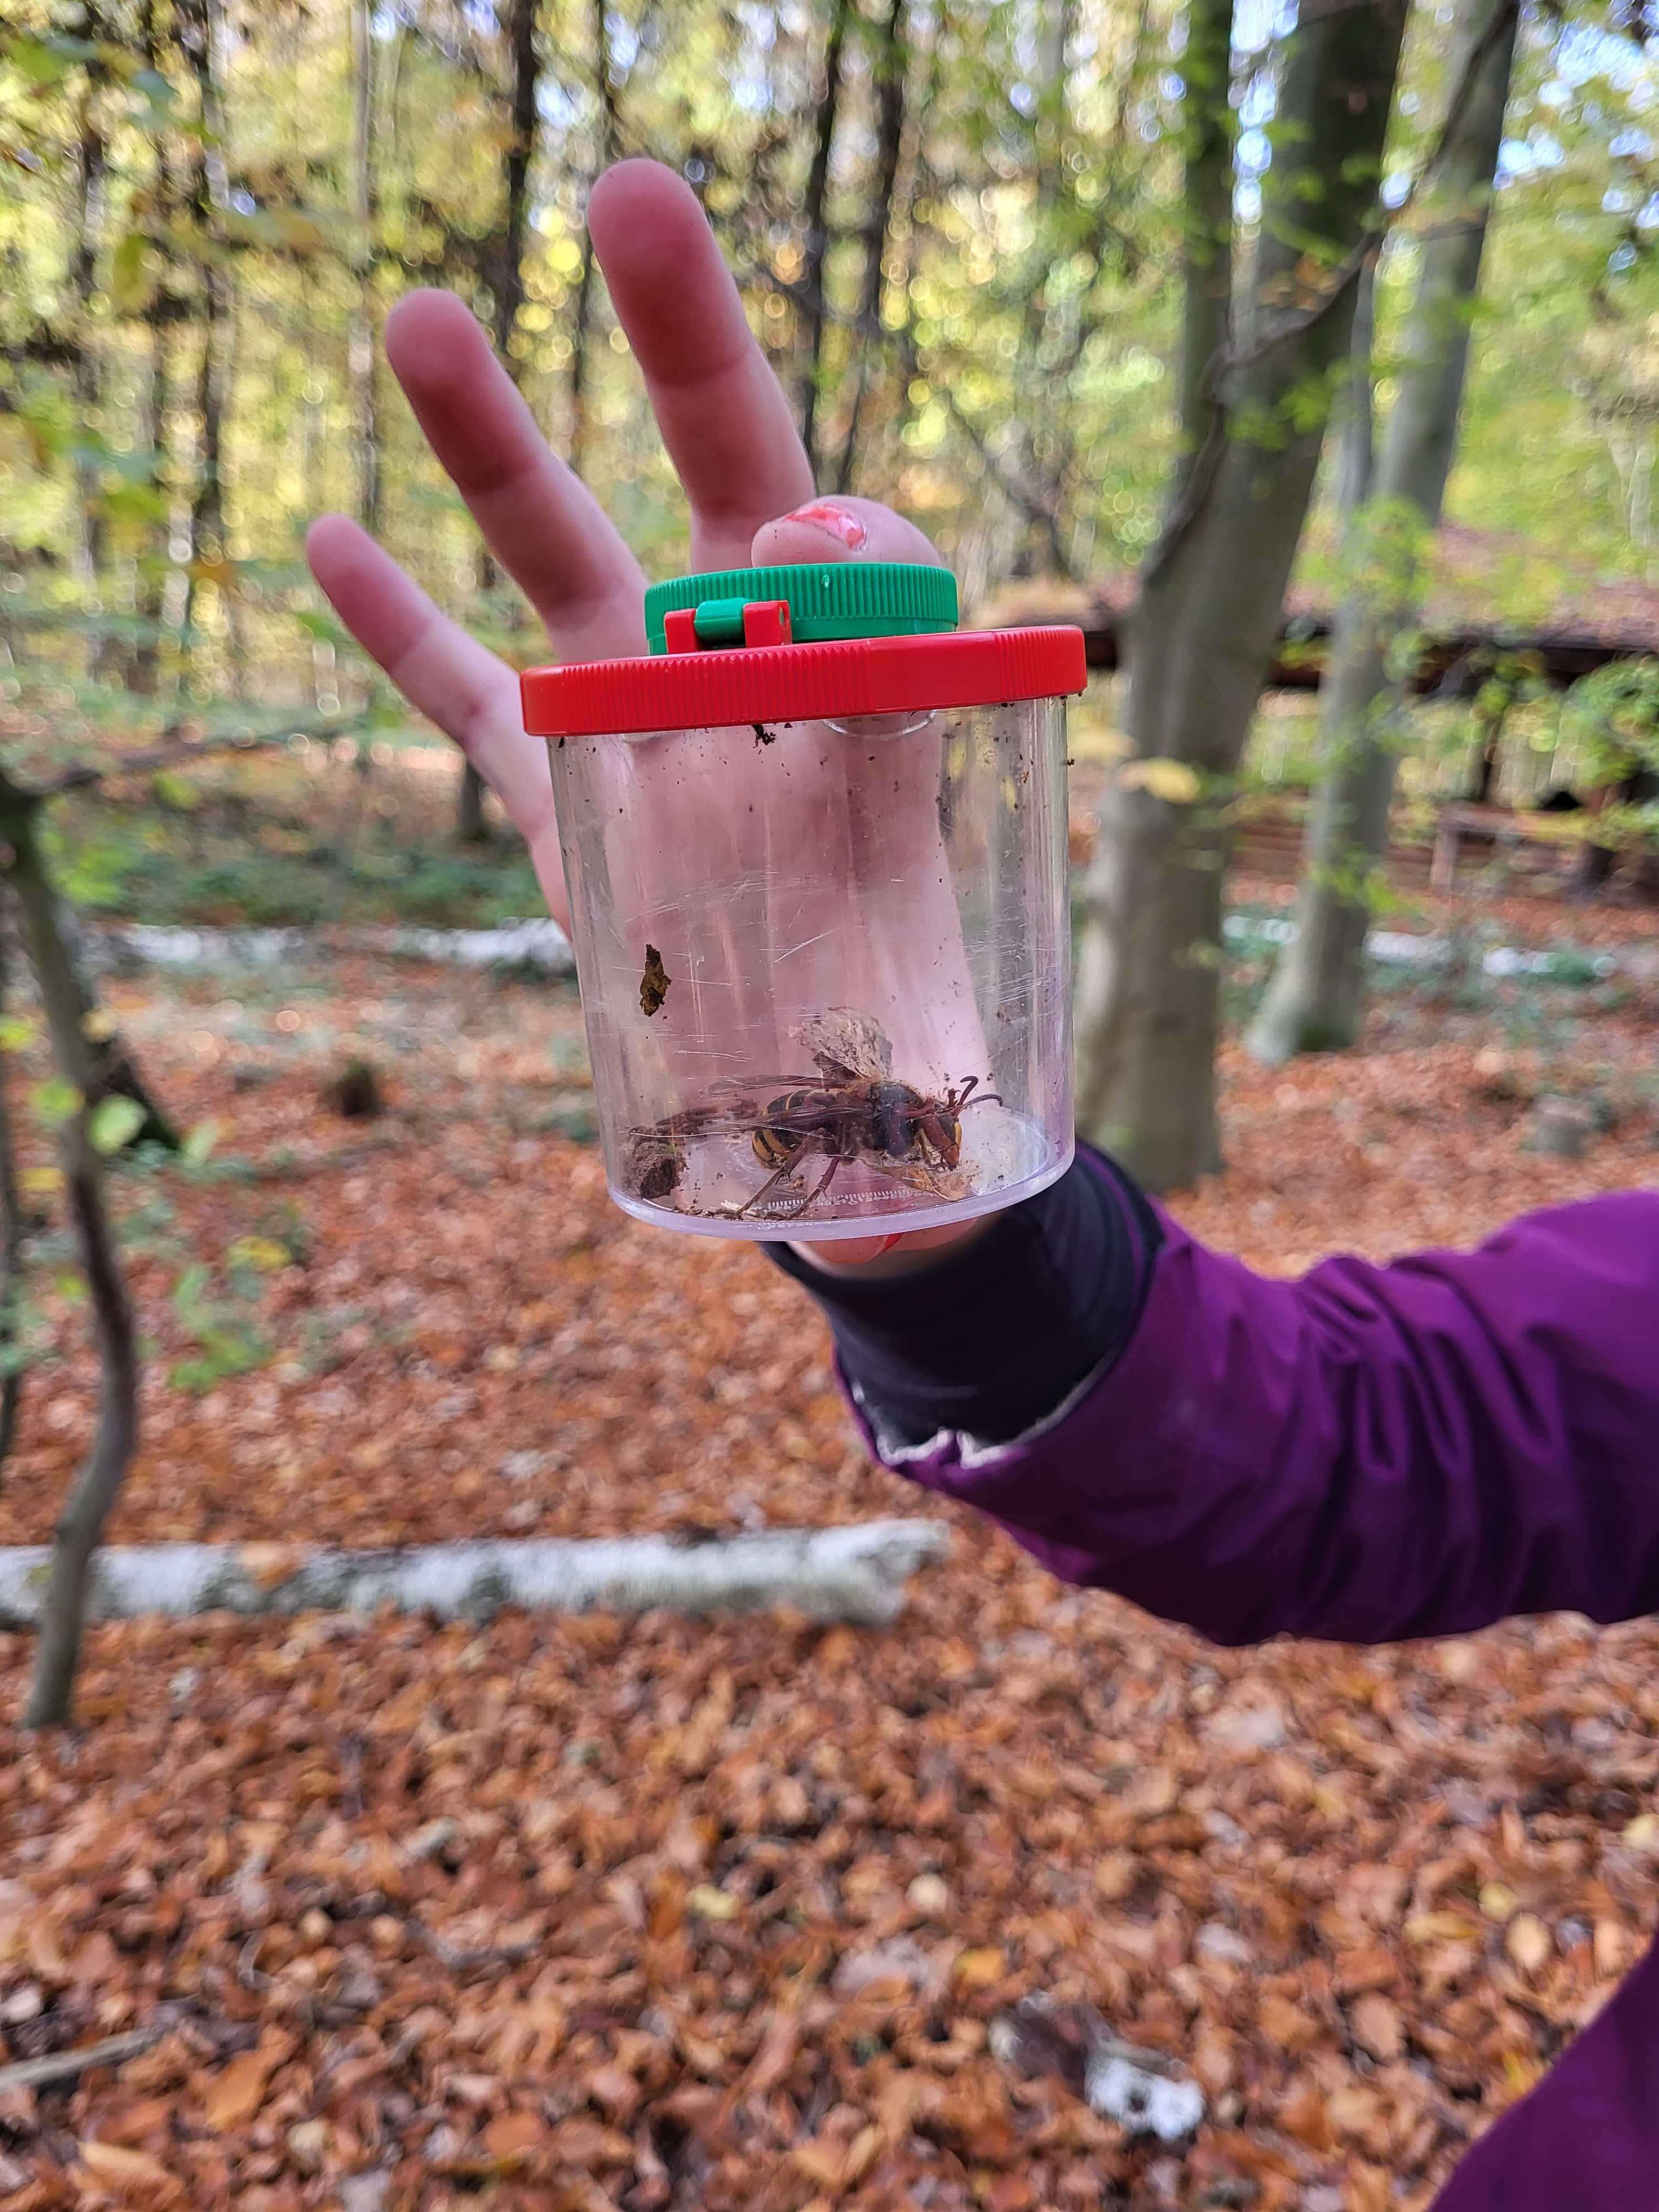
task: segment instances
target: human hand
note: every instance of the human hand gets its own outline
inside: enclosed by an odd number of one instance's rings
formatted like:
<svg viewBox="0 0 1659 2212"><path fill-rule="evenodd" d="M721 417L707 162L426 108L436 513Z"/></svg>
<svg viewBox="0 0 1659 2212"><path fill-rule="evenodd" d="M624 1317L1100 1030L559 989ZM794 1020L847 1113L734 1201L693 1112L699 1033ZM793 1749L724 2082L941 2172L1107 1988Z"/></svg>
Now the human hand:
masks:
<svg viewBox="0 0 1659 2212"><path fill-rule="evenodd" d="M643 374L660 432L690 503L693 569L848 559L935 562L938 555L916 527L875 501L847 496L819 501L784 395L757 343L696 196L670 169L632 160L607 171L590 194L588 223L617 313ZM386 353L430 446L466 503L497 561L527 594L561 661L621 657L644 653L643 574L621 536L573 471L552 453L473 315L453 294L422 290L403 300L386 319ZM330 514L312 526L307 551L313 574L348 629L414 707L455 739L526 839L550 910L564 924L568 918L546 744L524 730L517 672L453 623L371 538L347 517ZM839 1242L838 1264L950 1241L951 1231ZM900 842L933 818L933 783L917 775L915 805L888 817Z"/></svg>

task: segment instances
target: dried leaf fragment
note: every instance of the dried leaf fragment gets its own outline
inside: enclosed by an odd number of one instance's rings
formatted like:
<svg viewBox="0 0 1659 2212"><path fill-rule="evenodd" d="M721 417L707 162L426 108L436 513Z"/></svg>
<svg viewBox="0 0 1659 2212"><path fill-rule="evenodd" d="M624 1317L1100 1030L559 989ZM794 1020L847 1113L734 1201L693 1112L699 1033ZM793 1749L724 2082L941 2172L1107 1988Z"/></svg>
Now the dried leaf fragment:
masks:
<svg viewBox="0 0 1659 2212"><path fill-rule="evenodd" d="M662 1008L672 979L666 974L660 953L655 946L647 944L640 985L640 1001L642 1013L649 1018Z"/></svg>
<svg viewBox="0 0 1659 2212"><path fill-rule="evenodd" d="M114 2193L119 2200L153 2205L171 2205L179 2200L179 2183L161 2161L150 2154L100 2142L82 2140L76 2145L81 2163L102 2187Z"/></svg>
<svg viewBox="0 0 1659 2212"><path fill-rule="evenodd" d="M494 2160L503 2162L518 2162L544 2140L549 2132L547 2122L538 2113L525 2109L500 2113L486 2125L482 2137L485 2147Z"/></svg>
<svg viewBox="0 0 1659 2212"><path fill-rule="evenodd" d="M1404 2033L1399 2007L1379 1990L1370 1990L1355 2000L1350 2015L1354 2039L1364 2050L1381 2063L1389 2063L1401 2056L1404 2047Z"/></svg>
<svg viewBox="0 0 1659 2212"><path fill-rule="evenodd" d="M246 2126L260 2109L270 2076L288 2053L283 2042L270 2042L233 2058L214 2080L205 2101L204 2117L206 2125L216 2132L227 2132Z"/></svg>
<svg viewBox="0 0 1659 2212"><path fill-rule="evenodd" d="M964 1951L957 1960L953 1977L958 1984L966 1988L988 1986L1002 1979L1006 1971L1005 1955L1000 1946L986 1946Z"/></svg>

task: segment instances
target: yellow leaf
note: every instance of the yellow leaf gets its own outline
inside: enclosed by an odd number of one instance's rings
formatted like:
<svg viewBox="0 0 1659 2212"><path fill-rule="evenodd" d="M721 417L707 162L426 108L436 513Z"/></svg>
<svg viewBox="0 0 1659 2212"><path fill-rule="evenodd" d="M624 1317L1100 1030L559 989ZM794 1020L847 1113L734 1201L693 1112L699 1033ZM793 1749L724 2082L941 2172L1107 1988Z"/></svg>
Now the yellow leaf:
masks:
<svg viewBox="0 0 1659 2212"><path fill-rule="evenodd" d="M825 2142L815 2141L798 2147L790 2153L791 2162L806 2180L820 2188L839 2192L842 2187L845 2162L843 2148L832 2140Z"/></svg>
<svg viewBox="0 0 1659 2212"><path fill-rule="evenodd" d="M252 1234L238 1239L228 1249L227 1258L233 1266L246 1266L261 1272L275 1272L290 1265L292 1256L288 1248L276 1240Z"/></svg>
<svg viewBox="0 0 1659 2212"><path fill-rule="evenodd" d="M1154 757L1130 762L1121 771L1121 781L1127 787L1146 789L1152 796L1171 805L1190 805L1199 798L1201 787L1197 771L1188 763L1174 759Z"/></svg>
<svg viewBox="0 0 1659 2212"><path fill-rule="evenodd" d="M63 1188L64 1178L62 1170L54 1167L33 1167L22 1170L19 1176L20 1186L26 1194L44 1195L56 1193Z"/></svg>
<svg viewBox="0 0 1659 2212"><path fill-rule="evenodd" d="M1507 2082L1517 2097L1527 2094L1541 2077L1543 2069L1538 2062L1528 2055L1510 2051L1504 2054L1504 2069Z"/></svg>
<svg viewBox="0 0 1659 2212"><path fill-rule="evenodd" d="M988 1946L964 1951L957 1960L954 1971L955 1980L961 1985L970 1988L988 1985L1002 1979L1006 1971L1003 1951L999 1947Z"/></svg>
<svg viewBox="0 0 1659 2212"><path fill-rule="evenodd" d="M1413 1942L1476 1942L1479 1938L1480 1929L1465 1917L1457 1913L1443 1911L1415 1915L1406 1920L1403 1931L1407 1941Z"/></svg>
<svg viewBox="0 0 1659 2212"><path fill-rule="evenodd" d="M688 1910L698 1917L715 1921L727 1921L735 1917L740 1910L740 1900L713 1885L702 1884L692 1888L686 1900Z"/></svg>
<svg viewBox="0 0 1659 2212"><path fill-rule="evenodd" d="M151 2192L160 2188L171 2188L174 2179L156 2158L142 2151L84 2139L76 2145L81 2162L97 2180L122 2193L137 2187Z"/></svg>
<svg viewBox="0 0 1659 2212"><path fill-rule="evenodd" d="M484 1364L490 1371L497 1373L509 1373L520 1366L521 1355L516 1347L509 1345L498 1345L490 1347L485 1353Z"/></svg>
<svg viewBox="0 0 1659 2212"><path fill-rule="evenodd" d="M842 2175L842 2185L845 2188L855 2188L868 2174L884 2147L885 2139L882 2130L872 2124L866 2124L854 2138L847 2152Z"/></svg>
<svg viewBox="0 0 1659 2212"><path fill-rule="evenodd" d="M1073 762L1084 762L1109 767L1121 761L1132 750L1132 740L1112 728L1077 729L1069 734L1067 750Z"/></svg>
<svg viewBox="0 0 1659 2212"><path fill-rule="evenodd" d="M1514 1918L1505 1933L1504 1948L1514 1964L1524 1973L1534 1974L1547 1963L1553 1948L1551 1936L1540 1918L1530 1912L1522 1912Z"/></svg>
<svg viewBox="0 0 1659 2212"><path fill-rule="evenodd" d="M1637 1815L1621 1832L1620 1841L1628 1848L1649 1855L1659 1855L1659 1814L1650 1812Z"/></svg>
<svg viewBox="0 0 1659 2212"><path fill-rule="evenodd" d="M82 1016L81 1023L82 1034L90 1042L100 1042L106 1041L116 1034L118 1025L114 1018L104 1008L94 1007Z"/></svg>
<svg viewBox="0 0 1659 2212"><path fill-rule="evenodd" d="M1504 1884L1494 1881L1485 1884L1480 1892L1479 1901L1483 1914L1491 1920L1502 1925L1512 1919L1519 1908L1520 1900L1514 1891Z"/></svg>

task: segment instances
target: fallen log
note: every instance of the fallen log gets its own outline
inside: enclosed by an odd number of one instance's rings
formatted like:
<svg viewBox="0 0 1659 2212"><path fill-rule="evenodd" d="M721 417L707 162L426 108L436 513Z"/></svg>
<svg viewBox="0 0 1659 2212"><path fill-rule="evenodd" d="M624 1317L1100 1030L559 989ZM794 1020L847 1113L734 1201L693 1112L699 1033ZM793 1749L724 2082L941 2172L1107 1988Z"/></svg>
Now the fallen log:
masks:
<svg viewBox="0 0 1659 2212"><path fill-rule="evenodd" d="M86 1616L106 1620L156 1614L184 1618L221 1610L252 1616L319 1611L371 1614L383 1608L451 1620L486 1620L507 1607L543 1612L636 1613L658 1608L688 1613L789 1606L816 1620L887 1626L902 1613L908 1576L947 1553L949 1531L934 1521L893 1519L817 1529L775 1529L696 1542L661 1535L587 1540L482 1540L376 1551L327 1550L264 1542L106 1547L92 1561ZM0 1547L0 1629L39 1628L44 1609L51 1553L46 1547Z"/></svg>

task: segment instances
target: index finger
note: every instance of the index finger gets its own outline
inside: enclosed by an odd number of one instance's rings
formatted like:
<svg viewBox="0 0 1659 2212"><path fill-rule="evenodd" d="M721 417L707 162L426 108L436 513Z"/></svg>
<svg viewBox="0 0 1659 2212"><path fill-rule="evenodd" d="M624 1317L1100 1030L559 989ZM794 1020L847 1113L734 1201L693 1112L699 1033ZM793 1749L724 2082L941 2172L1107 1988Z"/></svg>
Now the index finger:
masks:
<svg viewBox="0 0 1659 2212"><path fill-rule="evenodd" d="M638 158L617 164L596 181L589 198L588 224L615 309L641 367L661 434L692 507L692 559L697 569L748 566L753 535L761 525L811 499L816 487L783 391L749 327L738 291L694 192L677 174L656 162Z"/></svg>

